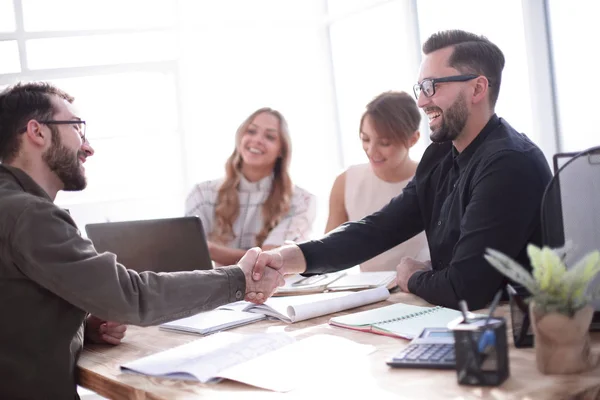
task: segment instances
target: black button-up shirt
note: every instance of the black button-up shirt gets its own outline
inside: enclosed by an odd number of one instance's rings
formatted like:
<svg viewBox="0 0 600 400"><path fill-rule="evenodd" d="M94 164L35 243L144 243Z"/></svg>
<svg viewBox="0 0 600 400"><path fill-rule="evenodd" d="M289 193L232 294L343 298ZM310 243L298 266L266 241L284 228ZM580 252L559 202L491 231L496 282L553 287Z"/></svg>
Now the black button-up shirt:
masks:
<svg viewBox="0 0 600 400"><path fill-rule="evenodd" d="M529 265L526 250L527 243L541 244L540 205L544 190L551 177L549 166L541 150L524 135L517 132L505 121L494 114L482 131L462 153L458 153L451 142L430 145L424 154L413 179L400 194L381 210L358 221L345 223L322 239L299 244L307 262L307 273L327 273L347 268L363 262L409 239L424 230L428 239L432 265L432 271L420 271L413 274L408 283L408 290L433 304L457 308L459 300L465 299L471 309L484 308L504 282L504 277L482 258L486 248L496 249L515 259L525 266Z"/></svg>

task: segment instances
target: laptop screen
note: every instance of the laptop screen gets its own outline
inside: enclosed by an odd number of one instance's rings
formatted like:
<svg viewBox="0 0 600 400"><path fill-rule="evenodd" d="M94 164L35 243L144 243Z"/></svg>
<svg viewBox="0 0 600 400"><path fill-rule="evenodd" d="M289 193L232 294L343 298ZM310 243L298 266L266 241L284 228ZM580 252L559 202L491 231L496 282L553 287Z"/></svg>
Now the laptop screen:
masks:
<svg viewBox="0 0 600 400"><path fill-rule="evenodd" d="M198 217L181 217L177 218L99 223L85 225L86 233L99 253L106 252L114 253L117 257L117 261L127 268L141 272L145 271L166 272L212 269L212 262L209 254L204 230L201 221Z"/></svg>

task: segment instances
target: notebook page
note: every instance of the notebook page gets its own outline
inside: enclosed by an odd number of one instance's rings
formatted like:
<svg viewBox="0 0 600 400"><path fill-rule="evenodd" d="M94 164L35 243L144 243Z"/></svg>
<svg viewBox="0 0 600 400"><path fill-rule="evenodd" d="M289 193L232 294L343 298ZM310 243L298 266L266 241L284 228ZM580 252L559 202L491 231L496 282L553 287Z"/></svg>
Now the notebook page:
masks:
<svg viewBox="0 0 600 400"><path fill-rule="evenodd" d="M245 335L228 332L221 332L216 334L161 352L139 359L121 366L121 369L153 376L197 380L203 383L217 381L221 371L230 367L244 362L294 342L295 338L283 333L276 333Z"/></svg>
<svg viewBox="0 0 600 400"><path fill-rule="evenodd" d="M290 323L294 322L292 319L292 315L289 314L290 307L297 307L303 305L306 307L316 307L312 305L317 303L317 307L323 302L328 302L338 298L343 297L352 292L338 292L336 293L321 293L298 296L274 297L269 298L264 304L252 306L252 312L257 312L277 318L285 322Z"/></svg>
<svg viewBox="0 0 600 400"><path fill-rule="evenodd" d="M239 301L223 305L224 306L217 307L217 309L225 310L238 311L247 311L254 306L254 305L255 304L248 301L241 300L243 301Z"/></svg>
<svg viewBox="0 0 600 400"><path fill-rule="evenodd" d="M449 322L462 317L461 311L440 307L436 307L428 312L426 312L406 319L375 324L374 327L410 339L417 337L422 332L424 328L429 328L436 327L446 328Z"/></svg>
<svg viewBox="0 0 600 400"><path fill-rule="evenodd" d="M312 318L337 312L384 300L389 297L389 291L384 287L377 287L377 288L356 292L349 292L327 293L330 294L337 294L344 293L344 296L329 298L307 304L292 305L288 307L287 313L290 317L291 322L301 321Z"/></svg>
<svg viewBox="0 0 600 400"><path fill-rule="evenodd" d="M395 279L397 275L396 271L375 271L371 272L363 272L352 274L347 274L329 285L328 284L328 289L335 290L370 288L381 286L385 286Z"/></svg>
<svg viewBox="0 0 600 400"><path fill-rule="evenodd" d="M285 285L281 287L277 288L275 295L279 296L283 296L291 294L303 294L324 292L328 287L328 285L345 275L345 271L331 273L318 275L307 277L298 274L286 276L285 279Z"/></svg>
<svg viewBox="0 0 600 400"><path fill-rule="evenodd" d="M431 309L431 307L424 307L398 303L391 305L371 310L364 311L347 315L331 318L332 321L338 324L352 326L356 327L367 326L399 318L407 317Z"/></svg>

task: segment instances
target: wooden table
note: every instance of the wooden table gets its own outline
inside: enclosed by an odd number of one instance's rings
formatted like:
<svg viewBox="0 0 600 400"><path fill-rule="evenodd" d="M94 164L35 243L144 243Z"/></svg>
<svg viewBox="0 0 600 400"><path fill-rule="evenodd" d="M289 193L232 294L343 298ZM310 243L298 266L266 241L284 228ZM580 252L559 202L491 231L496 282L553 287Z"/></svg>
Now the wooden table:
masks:
<svg viewBox="0 0 600 400"><path fill-rule="evenodd" d="M142 328L130 326L126 337L120 346L91 345L85 348L78 363L80 384L110 399L185 399L198 398L221 399L266 399L279 397L310 399L356 397L377 400L390 398L401 399L563 399L567 398L590 399L600 399L600 367L581 375L573 376L544 376L536 370L534 349L518 349L513 346L510 332L510 377L501 387L491 388L461 386L456 384L456 371L412 369L391 369L384 361L408 344L407 340L393 338L329 326L327 322L332 315L317 318L293 324L287 324L277 321L263 321L231 330L243 333L276 332L287 332L300 339L316 334L327 334L338 335L357 342L375 345L377 350L353 365L337 365L327 378L316 382L304 382L301 388L285 394L267 391L231 381L209 384L150 377L121 372L119 366L124 363L198 339L199 336L160 331L157 327ZM386 301L343 312L338 315L380 307L399 302L418 305L429 305L411 294L395 293ZM594 333L592 337L594 351L600 351L600 334ZM496 315L508 316L508 306L499 306Z"/></svg>

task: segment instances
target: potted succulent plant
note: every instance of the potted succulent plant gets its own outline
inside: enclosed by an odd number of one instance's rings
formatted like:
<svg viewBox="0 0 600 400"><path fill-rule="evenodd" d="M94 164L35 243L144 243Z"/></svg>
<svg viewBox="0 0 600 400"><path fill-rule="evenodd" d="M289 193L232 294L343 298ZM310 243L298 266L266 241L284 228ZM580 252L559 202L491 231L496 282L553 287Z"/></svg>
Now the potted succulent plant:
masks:
<svg viewBox="0 0 600 400"><path fill-rule="evenodd" d="M539 248L533 245L528 245L527 252L531 263L532 273L509 257L498 251L490 249L486 249L485 259L502 274L525 287L532 294L529 298L529 312L535 339L536 360L538 369L545 374L565 374L582 372L595 366L599 357L590 352L589 329L594 310L590 303L600 296L600 290L590 290L590 283L600 270L600 251L593 251L583 257L578 263L568 270L563 262L565 249Z"/></svg>

